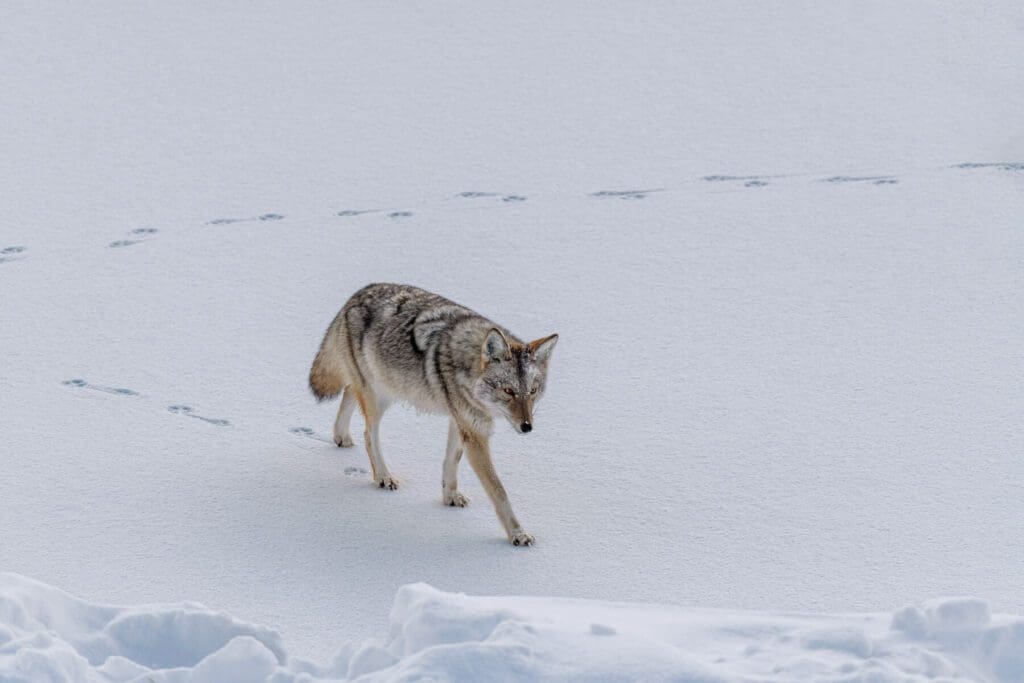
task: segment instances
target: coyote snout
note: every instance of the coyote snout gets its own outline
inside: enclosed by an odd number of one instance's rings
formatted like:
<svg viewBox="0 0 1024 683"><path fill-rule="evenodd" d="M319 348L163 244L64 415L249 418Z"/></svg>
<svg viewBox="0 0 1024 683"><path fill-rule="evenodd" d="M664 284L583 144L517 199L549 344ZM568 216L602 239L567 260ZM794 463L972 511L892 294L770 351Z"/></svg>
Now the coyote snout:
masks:
<svg viewBox="0 0 1024 683"><path fill-rule="evenodd" d="M448 443L443 468L442 499L446 505L462 507L470 502L457 487L457 470L464 451L488 494L512 545L531 545L535 539L521 529L490 457L489 440L495 418L505 418L519 434L533 431L534 409L544 392L550 358L558 338L557 334L524 343L481 315L437 295L411 286L378 284L365 287L350 298L329 327L310 371L310 385L318 400L343 394L333 430L337 446L351 446L350 419L357 403L364 414L366 444L375 483L384 489L396 489L399 483L390 473L381 454L379 434L380 419L392 399L401 399L422 410L449 415Z"/></svg>

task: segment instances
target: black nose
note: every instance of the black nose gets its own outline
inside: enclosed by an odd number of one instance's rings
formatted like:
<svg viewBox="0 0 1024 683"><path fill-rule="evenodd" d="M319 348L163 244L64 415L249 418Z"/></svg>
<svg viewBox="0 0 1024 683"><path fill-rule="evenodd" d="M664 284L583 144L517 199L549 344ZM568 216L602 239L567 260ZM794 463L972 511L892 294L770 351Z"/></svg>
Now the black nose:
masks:
<svg viewBox="0 0 1024 683"><path fill-rule="evenodd" d="M521 425L521 429L523 433L527 433L531 431L532 427L531 423L527 422L523 422Z"/></svg>

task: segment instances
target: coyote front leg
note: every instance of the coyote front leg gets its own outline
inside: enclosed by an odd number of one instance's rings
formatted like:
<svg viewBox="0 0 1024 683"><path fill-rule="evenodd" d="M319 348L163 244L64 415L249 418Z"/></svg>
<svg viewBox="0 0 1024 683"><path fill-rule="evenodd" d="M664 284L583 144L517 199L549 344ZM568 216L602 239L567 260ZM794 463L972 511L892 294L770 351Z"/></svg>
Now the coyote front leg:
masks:
<svg viewBox="0 0 1024 683"><path fill-rule="evenodd" d="M454 420L450 420L445 460L443 465L442 498L445 505L457 507L465 507L469 502L469 498L458 491L457 472L459 464L463 454L463 445L458 426Z"/></svg>
<svg viewBox="0 0 1024 683"><path fill-rule="evenodd" d="M506 492L493 466L487 438L464 428L460 430L469 461L491 500L498 516L504 527L509 540L514 546L528 546L534 542L535 538L524 532L514 514Z"/></svg>

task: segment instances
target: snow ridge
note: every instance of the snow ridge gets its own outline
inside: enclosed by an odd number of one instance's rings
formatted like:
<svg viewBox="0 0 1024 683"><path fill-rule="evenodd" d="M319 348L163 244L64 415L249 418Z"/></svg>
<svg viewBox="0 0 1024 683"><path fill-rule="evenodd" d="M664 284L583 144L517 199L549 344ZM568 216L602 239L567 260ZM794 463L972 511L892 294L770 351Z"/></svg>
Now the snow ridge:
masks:
<svg viewBox="0 0 1024 683"><path fill-rule="evenodd" d="M194 604L115 607L89 604L55 588L17 574L0 574L0 680L4 683L78 682L123 683L310 683L333 681L494 681L633 680L699 683L818 681L891 683L910 681L977 681L981 683L1018 683L1024 679L1024 618L990 614L987 602L973 598L948 598L903 608L892 615L793 615L703 610L564 599L471 596L441 592L423 583L401 587L394 602L388 639L347 643L326 666L286 655L279 634Z"/></svg>

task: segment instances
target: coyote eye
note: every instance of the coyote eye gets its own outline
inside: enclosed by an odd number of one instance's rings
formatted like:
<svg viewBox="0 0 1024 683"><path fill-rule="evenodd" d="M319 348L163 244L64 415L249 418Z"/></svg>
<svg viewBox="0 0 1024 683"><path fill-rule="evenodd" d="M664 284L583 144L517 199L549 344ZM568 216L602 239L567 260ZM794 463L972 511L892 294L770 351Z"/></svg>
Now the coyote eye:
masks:
<svg viewBox="0 0 1024 683"><path fill-rule="evenodd" d="M530 392L531 395L535 395L537 393L538 389L535 387L531 389Z"/></svg>
<svg viewBox="0 0 1024 683"><path fill-rule="evenodd" d="M510 396L514 396L516 392L511 388L507 387L503 389L504 393Z"/></svg>

